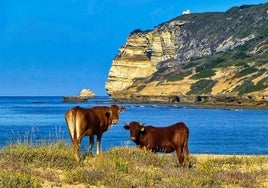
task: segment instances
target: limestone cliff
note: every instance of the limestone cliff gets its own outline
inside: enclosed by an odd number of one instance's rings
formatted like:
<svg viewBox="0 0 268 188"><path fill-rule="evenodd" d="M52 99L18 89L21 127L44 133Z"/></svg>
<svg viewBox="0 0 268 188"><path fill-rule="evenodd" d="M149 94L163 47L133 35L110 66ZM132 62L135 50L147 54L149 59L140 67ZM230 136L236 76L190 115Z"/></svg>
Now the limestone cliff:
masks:
<svg viewBox="0 0 268 188"><path fill-rule="evenodd" d="M180 16L169 21L159 25L152 30L142 31L138 29L134 31L128 36L126 44L121 47L118 54L113 61L106 84L106 88L109 95L115 99L129 99L162 100L166 101L175 96L172 100L183 100L187 101L196 100L196 97L212 97L217 96L217 99L222 99L222 95L226 99L237 97L258 100L267 100L268 92L268 3L259 5L249 6L245 5L240 7L234 7L225 12L192 14Z"/></svg>
<svg viewBox="0 0 268 188"><path fill-rule="evenodd" d="M157 70L158 63L172 58L176 55L176 47L174 43L175 37L175 33L171 33L173 32L171 28L175 25L172 21L170 24L168 23L162 27L159 27L159 29L148 32L141 32L139 29L130 34L126 44L120 48L119 53L113 61L106 86L108 93L121 91L127 88L132 85L135 80L140 78L144 78L151 75Z"/></svg>

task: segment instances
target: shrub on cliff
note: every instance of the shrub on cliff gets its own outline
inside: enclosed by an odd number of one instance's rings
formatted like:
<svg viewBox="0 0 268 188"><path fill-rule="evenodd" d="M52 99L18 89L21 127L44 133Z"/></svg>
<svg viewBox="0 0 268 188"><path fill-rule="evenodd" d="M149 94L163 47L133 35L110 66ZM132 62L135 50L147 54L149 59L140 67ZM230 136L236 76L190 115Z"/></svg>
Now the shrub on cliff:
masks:
<svg viewBox="0 0 268 188"><path fill-rule="evenodd" d="M190 89L192 89L186 94L189 95L196 95L209 94L212 90L212 89L217 82L218 81L212 80L203 79L196 82L197 83L192 84Z"/></svg>

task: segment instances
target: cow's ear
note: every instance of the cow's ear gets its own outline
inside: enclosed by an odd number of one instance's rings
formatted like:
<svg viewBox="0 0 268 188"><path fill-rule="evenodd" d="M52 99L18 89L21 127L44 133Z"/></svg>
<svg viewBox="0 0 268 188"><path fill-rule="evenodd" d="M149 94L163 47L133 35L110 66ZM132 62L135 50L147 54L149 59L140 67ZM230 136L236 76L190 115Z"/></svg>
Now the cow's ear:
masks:
<svg viewBox="0 0 268 188"><path fill-rule="evenodd" d="M107 110L109 111L106 111L105 116L109 118L111 113L111 110Z"/></svg>
<svg viewBox="0 0 268 188"><path fill-rule="evenodd" d="M144 126L142 126L140 130L142 132L146 131L145 130Z"/></svg>
<svg viewBox="0 0 268 188"><path fill-rule="evenodd" d="M126 108L125 107L121 107L119 111L119 113L126 111Z"/></svg>
<svg viewBox="0 0 268 188"><path fill-rule="evenodd" d="M124 129L129 130L130 128L128 123L125 123Z"/></svg>

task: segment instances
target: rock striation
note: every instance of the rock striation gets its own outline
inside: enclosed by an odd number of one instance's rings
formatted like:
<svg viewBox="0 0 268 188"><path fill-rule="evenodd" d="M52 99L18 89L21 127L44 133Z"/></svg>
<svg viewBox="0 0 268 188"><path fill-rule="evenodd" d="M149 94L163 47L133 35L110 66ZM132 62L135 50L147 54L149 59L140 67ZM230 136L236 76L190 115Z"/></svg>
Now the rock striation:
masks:
<svg viewBox="0 0 268 188"><path fill-rule="evenodd" d="M268 12L268 3L257 5L245 5L238 7L234 7L225 12L219 12L188 14L182 15L157 26L152 30L142 31L138 29L130 33L125 44L120 49L113 61L106 84L107 93L114 99L119 100L132 100L138 102L158 101L167 102L191 102L201 100L214 101L239 100L248 99L256 101L268 101Z"/></svg>

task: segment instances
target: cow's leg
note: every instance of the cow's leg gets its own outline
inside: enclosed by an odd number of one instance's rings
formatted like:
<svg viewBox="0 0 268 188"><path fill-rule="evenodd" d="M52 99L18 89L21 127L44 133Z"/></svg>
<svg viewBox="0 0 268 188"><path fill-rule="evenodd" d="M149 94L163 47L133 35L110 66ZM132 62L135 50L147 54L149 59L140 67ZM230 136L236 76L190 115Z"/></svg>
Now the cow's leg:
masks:
<svg viewBox="0 0 268 188"><path fill-rule="evenodd" d="M101 150L101 142L102 134L98 135L97 136L97 154L100 154Z"/></svg>
<svg viewBox="0 0 268 188"><path fill-rule="evenodd" d="M90 136L89 139L90 145L89 150L89 154L92 155L93 155L93 151L94 141L94 135Z"/></svg>
<svg viewBox="0 0 268 188"><path fill-rule="evenodd" d="M80 159L79 154L80 145L81 141L74 139L73 144L73 152L74 150L76 160L79 162Z"/></svg>
<svg viewBox="0 0 268 188"><path fill-rule="evenodd" d="M176 151L179 162L180 165L182 165L184 161L184 158L183 147L179 148L177 148Z"/></svg>
<svg viewBox="0 0 268 188"><path fill-rule="evenodd" d="M184 145L184 153L186 160L185 158L185 165L187 165L186 163L188 163L188 166L190 169L192 166L191 162L190 164L189 154L188 141L186 141Z"/></svg>

